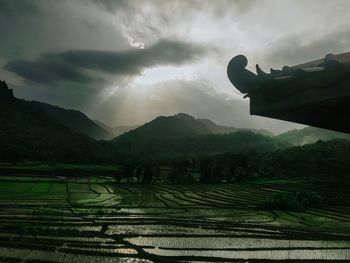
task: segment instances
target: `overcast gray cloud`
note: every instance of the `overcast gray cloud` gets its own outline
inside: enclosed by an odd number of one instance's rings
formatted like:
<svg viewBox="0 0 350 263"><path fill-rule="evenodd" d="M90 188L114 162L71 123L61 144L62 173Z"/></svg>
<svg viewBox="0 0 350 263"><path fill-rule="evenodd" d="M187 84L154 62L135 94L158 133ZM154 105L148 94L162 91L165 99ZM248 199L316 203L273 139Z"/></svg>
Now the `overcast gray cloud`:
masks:
<svg viewBox="0 0 350 263"><path fill-rule="evenodd" d="M182 111L204 118L208 117L222 124L246 127L259 127L276 131L281 131L297 125L250 116L247 103L227 79L226 66L229 60L237 54L247 55L252 70L257 62L265 69L297 64L322 57L329 53L347 52L350 45L349 19L350 1L346 0L178 0L170 1L152 0L0 0L0 77L8 82L18 97L46 101L56 105L83 110L93 118L103 119L111 125L141 123L161 114L171 114Z"/></svg>
<svg viewBox="0 0 350 263"><path fill-rule="evenodd" d="M291 34L276 40L269 44L270 48L265 53L261 55L261 61L265 61L269 62L270 66L275 66L280 67L287 64L290 66L321 58L330 53L337 54L349 51L350 43L350 30L346 25L338 31L327 33L323 35L314 34L310 33L309 35L301 34Z"/></svg>
<svg viewBox="0 0 350 263"><path fill-rule="evenodd" d="M109 12L127 11L127 9L132 12L143 12L143 11L147 12L147 10L142 10L145 5L156 7L158 10L171 9L175 12L179 12L186 13L196 11L201 11L203 10L208 11L216 15L226 15L232 13L244 12L248 10L253 6L259 4L260 0L214 0L216 1L208 0L172 0L171 3L163 0L146 0L142 1L142 3L138 0L89 0L93 3L103 8Z"/></svg>
<svg viewBox="0 0 350 263"><path fill-rule="evenodd" d="M3 68L17 74L25 79L34 81L40 83L53 84L63 81L79 82L84 84L96 81L96 78L90 73L85 72L85 70L92 70L96 72L100 72L118 75L124 75L131 76L139 74L146 68L163 65L181 65L196 59L205 53L205 48L196 44L167 40L160 40L152 46L140 49L135 48L117 52L117 51L76 50L67 51L59 53L52 53L46 54L34 61L19 59L9 61Z"/></svg>

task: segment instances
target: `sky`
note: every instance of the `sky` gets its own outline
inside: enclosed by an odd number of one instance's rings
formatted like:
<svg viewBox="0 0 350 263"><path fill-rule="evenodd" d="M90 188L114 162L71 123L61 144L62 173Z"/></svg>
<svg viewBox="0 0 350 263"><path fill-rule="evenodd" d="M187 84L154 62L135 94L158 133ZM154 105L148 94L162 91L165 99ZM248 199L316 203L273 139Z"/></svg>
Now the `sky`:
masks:
<svg viewBox="0 0 350 263"><path fill-rule="evenodd" d="M19 98L41 101L67 108L81 110L90 117L112 126L136 125L145 123L160 115L171 115L181 112L200 118L209 118L218 124L246 128L267 129L277 134L302 125L249 115L249 101L232 86L226 75L227 64L234 55L243 54L248 57L249 67L252 71L257 63L267 72L271 67L278 69L285 65L291 66L323 57L331 52L335 54L349 51L350 41L350 1L344 0L136 0L0 0L0 79L5 80Z"/></svg>

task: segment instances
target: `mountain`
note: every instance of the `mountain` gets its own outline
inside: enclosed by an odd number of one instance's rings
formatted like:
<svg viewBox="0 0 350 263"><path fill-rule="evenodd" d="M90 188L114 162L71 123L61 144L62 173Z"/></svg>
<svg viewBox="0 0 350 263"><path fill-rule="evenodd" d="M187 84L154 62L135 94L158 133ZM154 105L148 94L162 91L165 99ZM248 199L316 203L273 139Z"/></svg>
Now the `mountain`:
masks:
<svg viewBox="0 0 350 263"><path fill-rule="evenodd" d="M165 154L177 154L214 153L241 150L250 150L260 148L264 144L266 149L275 149L283 146L271 146L276 143L271 136L267 136L260 131L256 130L239 129L232 127L220 126L209 120L203 119L198 119L186 114L181 113L173 116L161 116L140 127L125 133L112 140L121 152L132 153Z"/></svg>
<svg viewBox="0 0 350 263"><path fill-rule="evenodd" d="M5 82L0 81L0 161L55 161L75 163L96 163L111 162L116 159L116 155L115 148L109 143L96 141L85 135L72 131L63 125L52 119L42 108L39 104L15 98L12 91Z"/></svg>
<svg viewBox="0 0 350 263"><path fill-rule="evenodd" d="M321 140L322 141L327 141L335 139L345 139L350 140L350 135L348 134L333 131L314 127L305 127L307 128L299 129L295 129L279 135L275 138L277 138L282 141L289 143L292 145L299 146L297 145L311 144Z"/></svg>
<svg viewBox="0 0 350 263"><path fill-rule="evenodd" d="M249 131L265 135L269 136L273 136L273 133L270 132L266 130L260 129L259 130L253 129L239 128L224 126L218 125L212 121L207 119L195 119L198 121L206 125L208 129L209 129L211 134L222 134L233 133L239 131ZM180 115L182 114L177 114Z"/></svg>
<svg viewBox="0 0 350 263"><path fill-rule="evenodd" d="M158 138L166 139L167 138L172 138L188 136L202 135L213 134L224 134L231 133L239 131L252 131L258 133L270 134L269 132L261 130L256 130L240 129L233 127L220 126L209 120L205 119L196 119L188 114L181 113L171 116L160 116L150 122L145 124L118 137L113 140L118 141L125 137L129 137L131 136L137 138L149 139Z"/></svg>
<svg viewBox="0 0 350 263"><path fill-rule="evenodd" d="M84 114L80 111L67 109L41 102L33 101L31 102L36 105L42 109L48 116L50 118L56 122L78 133L84 134L92 138L99 140L108 140L114 137L112 133L101 127L91 120Z"/></svg>
<svg viewBox="0 0 350 263"><path fill-rule="evenodd" d="M140 125L128 126L119 126L111 127L98 120L93 120L96 124L113 135L113 137L116 137L124 133L137 128Z"/></svg>

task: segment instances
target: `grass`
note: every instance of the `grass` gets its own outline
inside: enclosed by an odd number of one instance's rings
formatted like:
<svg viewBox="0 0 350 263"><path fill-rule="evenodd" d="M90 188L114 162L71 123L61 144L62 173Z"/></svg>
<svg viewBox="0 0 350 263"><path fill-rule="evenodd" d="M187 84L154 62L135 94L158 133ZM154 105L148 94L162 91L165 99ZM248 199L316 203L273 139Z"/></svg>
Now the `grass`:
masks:
<svg viewBox="0 0 350 263"><path fill-rule="evenodd" d="M89 165L81 164L54 163L53 163L27 162L29 163L10 164L12 163L0 163L0 174L2 175L33 176L37 177L58 175L63 176L72 176L79 177L83 176L102 175L113 176L117 178L119 177L121 178L122 171L120 166L116 165L97 165L93 164ZM98 179L90 178L92 180L98 181Z"/></svg>
<svg viewBox="0 0 350 263"><path fill-rule="evenodd" d="M256 209L261 210L275 210L298 211L303 211L312 208L319 208L331 206L343 205L347 203L343 196L334 196L328 197L322 196L315 192L307 192L281 192L277 193L271 198L260 200L256 202Z"/></svg>

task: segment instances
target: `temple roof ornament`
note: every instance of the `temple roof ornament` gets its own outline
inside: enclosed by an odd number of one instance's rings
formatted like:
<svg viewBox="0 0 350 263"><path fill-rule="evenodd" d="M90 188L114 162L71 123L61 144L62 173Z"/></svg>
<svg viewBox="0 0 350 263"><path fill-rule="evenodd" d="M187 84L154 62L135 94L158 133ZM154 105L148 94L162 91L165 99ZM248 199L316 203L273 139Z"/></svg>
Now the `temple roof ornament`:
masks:
<svg viewBox="0 0 350 263"><path fill-rule="evenodd" d="M256 74L246 69L248 62L246 57L242 55L235 56L229 63L227 69L228 78L231 82L244 96L250 98L250 110L251 114L274 118L329 129L350 133L350 52L337 55L329 54L322 59L317 60L290 67L285 65L282 69L271 69L269 73L265 72L256 64Z"/></svg>

